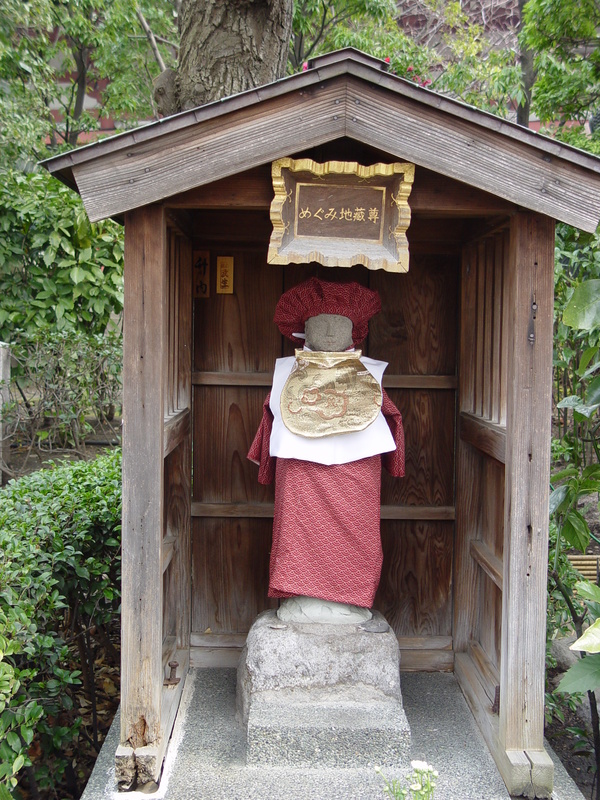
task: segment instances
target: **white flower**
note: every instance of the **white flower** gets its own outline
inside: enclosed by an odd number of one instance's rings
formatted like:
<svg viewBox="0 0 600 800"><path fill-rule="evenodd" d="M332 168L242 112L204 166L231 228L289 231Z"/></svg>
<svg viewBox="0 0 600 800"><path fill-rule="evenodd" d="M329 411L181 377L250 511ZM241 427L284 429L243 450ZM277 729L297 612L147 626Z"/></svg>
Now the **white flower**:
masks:
<svg viewBox="0 0 600 800"><path fill-rule="evenodd" d="M426 762L422 761L411 761L411 768L417 772L427 772L432 771L432 767L429 766Z"/></svg>

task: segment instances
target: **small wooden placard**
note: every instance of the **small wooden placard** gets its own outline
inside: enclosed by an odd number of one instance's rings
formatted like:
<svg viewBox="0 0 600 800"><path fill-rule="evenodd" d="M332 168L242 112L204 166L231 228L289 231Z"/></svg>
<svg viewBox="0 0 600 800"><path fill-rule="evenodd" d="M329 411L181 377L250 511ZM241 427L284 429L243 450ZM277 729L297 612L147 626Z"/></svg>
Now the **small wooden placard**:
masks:
<svg viewBox="0 0 600 800"><path fill-rule="evenodd" d="M193 252L193 298L210 298L210 253L208 250L196 251Z"/></svg>
<svg viewBox="0 0 600 800"><path fill-rule="evenodd" d="M414 165L409 163L376 164L366 167L354 162L331 161L321 164L308 159L282 158L272 163L272 178L275 195L271 205L271 219L273 227L268 254L268 262L274 264L317 262L325 266L350 267L359 263L372 270L381 269L392 272L407 272L409 267L409 253L406 232L410 223L410 209L408 201L414 178Z"/></svg>
<svg viewBox="0 0 600 800"><path fill-rule="evenodd" d="M233 257L227 256L217 256L217 263L216 294L233 294L234 268L234 261Z"/></svg>

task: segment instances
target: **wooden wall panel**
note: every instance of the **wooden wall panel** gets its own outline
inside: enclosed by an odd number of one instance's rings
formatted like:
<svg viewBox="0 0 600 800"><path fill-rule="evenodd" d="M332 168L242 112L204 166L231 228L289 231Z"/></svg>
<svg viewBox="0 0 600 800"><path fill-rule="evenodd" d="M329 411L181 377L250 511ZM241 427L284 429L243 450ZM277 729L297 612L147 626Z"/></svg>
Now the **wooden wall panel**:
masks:
<svg viewBox="0 0 600 800"><path fill-rule="evenodd" d="M484 458L482 466L482 489L480 501L482 518L481 527L481 539L490 549L493 554L501 559L503 554L504 522L504 466L490 458Z"/></svg>
<svg viewBox="0 0 600 800"><path fill-rule="evenodd" d="M263 387L195 387L194 398L194 428L195 432L193 501L208 502L273 502L273 488L260 485L257 480L258 468L246 457L262 416L262 408L266 393Z"/></svg>
<svg viewBox="0 0 600 800"><path fill-rule="evenodd" d="M281 355L281 337L272 319L276 303L282 291L282 275L280 269L266 265L266 248L262 251L241 250L224 245L211 251L211 279L210 298L195 300L195 370L234 372L268 372L273 370L275 359ZM234 294L215 294L216 255L234 256Z"/></svg>
<svg viewBox="0 0 600 800"><path fill-rule="evenodd" d="M502 598L502 592L487 575L482 574L480 585L480 607L486 611L480 621L479 640L481 645L493 666L498 670L500 669L501 653Z"/></svg>
<svg viewBox="0 0 600 800"><path fill-rule="evenodd" d="M457 257L415 255L407 276L369 272L363 268L329 269L316 264L279 267L266 265L264 251L250 241L253 230L245 224L237 244L227 245L228 233L221 220L219 228L201 228L207 241L196 240L195 247L211 248L212 272L211 298L195 301L194 474L194 502L229 504L222 513L236 513L231 505L273 502L273 488L258 485L256 468L245 457L260 420L268 386L251 385L255 373L270 374L277 356L293 354L294 344L282 339L273 322L274 309L282 292L315 274L325 280L355 281L380 291L384 312L374 319L363 352L389 362L388 374L456 376L456 349L458 266ZM213 633L245 635L258 612L275 604L267 598L269 556L272 520L265 517L194 517L193 522L193 631L199 636L209 627ZM384 521L383 526L384 563L382 580L376 604L388 617L398 635L412 637L443 637L451 648L452 624L452 595L453 521ZM382 502L391 505L454 507L454 461L455 391L451 388L390 389L389 394L402 412L406 430L407 478L395 479L383 473ZM214 266L216 255L234 255L234 296L214 296Z"/></svg>
<svg viewBox="0 0 600 800"><path fill-rule="evenodd" d="M370 274L369 287L379 291L382 301L382 313L373 318L370 325L368 354L373 357L389 361L388 374L419 374L454 375L456 368L456 349L458 260L453 256L411 256L409 273L397 275L378 271Z"/></svg>
<svg viewBox="0 0 600 800"><path fill-rule="evenodd" d="M192 605L192 632L205 633L209 627L212 633L246 634L258 613L276 604L268 599L268 569L272 524L272 520L244 519L193 519L192 552L194 593Z"/></svg>
<svg viewBox="0 0 600 800"><path fill-rule="evenodd" d="M398 636L429 636L452 635L452 610L451 589L453 522L415 522L382 522L382 541L384 553L384 561L381 580L374 606L385 616Z"/></svg>
<svg viewBox="0 0 600 800"><path fill-rule="evenodd" d="M163 574L163 648L168 639L175 638L176 634L178 607L177 599L178 589L174 576L173 561Z"/></svg>
<svg viewBox="0 0 600 800"><path fill-rule="evenodd" d="M506 384L508 323L504 290L509 230L502 230L465 246L465 287L463 291L463 308L461 314L462 335L465 341L465 352L469 352L472 364L465 365L466 373L462 375L461 411L475 414L486 420L503 424L506 418Z"/></svg>
<svg viewBox="0 0 600 800"><path fill-rule="evenodd" d="M390 390L389 395L402 414L405 436L406 460L406 474L404 478L393 478L384 471L382 478L382 503L416 505L454 505L454 438L455 392L438 390Z"/></svg>

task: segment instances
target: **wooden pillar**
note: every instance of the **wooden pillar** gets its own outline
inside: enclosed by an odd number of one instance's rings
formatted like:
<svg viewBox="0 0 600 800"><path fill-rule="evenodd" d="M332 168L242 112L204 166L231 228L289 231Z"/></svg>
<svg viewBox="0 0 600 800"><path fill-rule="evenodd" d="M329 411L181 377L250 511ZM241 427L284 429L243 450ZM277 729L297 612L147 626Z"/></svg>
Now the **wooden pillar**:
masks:
<svg viewBox="0 0 600 800"><path fill-rule="evenodd" d="M551 386L553 318L554 221L546 217L522 212L511 219L510 255L507 282L509 306L508 377L504 536L504 554L499 739L500 748L505 751L509 767L503 774L510 792L531 797L550 797L553 780L553 764L543 747L545 628L547 581L548 511L551 429Z"/></svg>
<svg viewBox="0 0 600 800"><path fill-rule="evenodd" d="M163 679L162 650L162 621L163 607L161 547L164 514L163 467L164 370L165 366L164 349L166 338L166 229L164 211L161 206L148 206L127 213L125 219L123 413L122 638L121 704L121 736L117 759L117 778L123 789L157 780L161 759L157 755L161 745L161 702Z"/></svg>
<svg viewBox="0 0 600 800"><path fill-rule="evenodd" d="M456 468L456 504L454 570L454 605L453 644L456 653L465 652L471 640L476 637L479 619L479 570L471 555L471 542L479 537L481 511L480 506L480 466L475 449L458 435L457 439ZM476 245L470 245L463 249L461 275L459 386L458 407L459 413L472 413L474 409L475 364L474 357L477 341L476 314L478 275Z"/></svg>

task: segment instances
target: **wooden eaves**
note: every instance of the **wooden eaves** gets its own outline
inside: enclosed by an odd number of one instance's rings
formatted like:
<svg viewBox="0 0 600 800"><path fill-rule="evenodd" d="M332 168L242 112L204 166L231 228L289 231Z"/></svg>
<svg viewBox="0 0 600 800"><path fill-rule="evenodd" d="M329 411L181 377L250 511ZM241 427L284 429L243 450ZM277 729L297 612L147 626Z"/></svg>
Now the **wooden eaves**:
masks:
<svg viewBox="0 0 600 800"><path fill-rule="evenodd" d="M448 177L480 189L528 209L593 233L600 218L600 159L388 73L386 63L350 48L315 59L307 71L164 119L42 162L52 174L79 191L92 222L134 209L336 139L348 137Z"/></svg>

